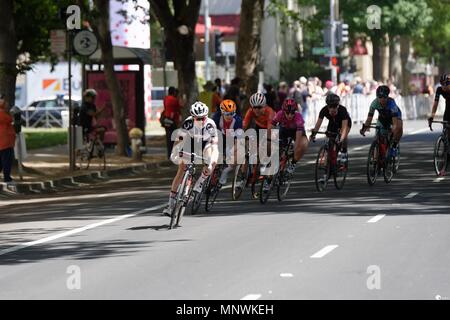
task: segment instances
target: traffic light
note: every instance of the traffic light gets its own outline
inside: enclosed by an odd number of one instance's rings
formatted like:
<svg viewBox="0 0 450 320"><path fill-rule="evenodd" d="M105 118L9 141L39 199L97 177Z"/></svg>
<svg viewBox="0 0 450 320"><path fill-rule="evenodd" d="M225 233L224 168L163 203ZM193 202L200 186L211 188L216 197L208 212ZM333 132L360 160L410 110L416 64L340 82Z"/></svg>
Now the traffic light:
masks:
<svg viewBox="0 0 450 320"><path fill-rule="evenodd" d="M214 45L215 49L215 58L223 56L222 46L223 36L223 35L224 34L216 32L218 33L215 33Z"/></svg>
<svg viewBox="0 0 450 320"><path fill-rule="evenodd" d="M333 66L337 66L339 63L338 58L336 57L331 57L331 63Z"/></svg>
<svg viewBox="0 0 450 320"><path fill-rule="evenodd" d="M337 25L337 43L336 43L338 47L343 47L345 43L347 43L349 40L349 25L342 22L338 22Z"/></svg>

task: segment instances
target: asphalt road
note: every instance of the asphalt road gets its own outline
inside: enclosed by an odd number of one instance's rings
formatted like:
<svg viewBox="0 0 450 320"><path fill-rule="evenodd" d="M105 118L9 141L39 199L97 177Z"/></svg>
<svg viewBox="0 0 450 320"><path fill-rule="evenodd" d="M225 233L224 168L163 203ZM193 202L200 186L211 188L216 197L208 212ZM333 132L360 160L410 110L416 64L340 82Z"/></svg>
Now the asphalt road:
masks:
<svg viewBox="0 0 450 320"><path fill-rule="evenodd" d="M280 203L273 197L266 206L251 200L248 192L237 202L230 201L230 188L222 191L212 213L184 217L182 228L167 230L168 219L160 214L162 206L166 203L168 190L175 169L166 168L148 175L123 178L77 190L69 190L55 196L37 196L0 202L0 299L304 299L450 299L450 233L449 178L437 179L433 171L431 160L434 140L439 132L429 133L421 126L409 129L402 142L402 155L400 171L390 185L379 179L373 188L366 183L365 164L371 138L352 137L350 141L350 172L344 190L337 191L332 183L323 194L316 191L313 179L313 162L321 142L313 144L296 172L295 181L286 200Z"/></svg>

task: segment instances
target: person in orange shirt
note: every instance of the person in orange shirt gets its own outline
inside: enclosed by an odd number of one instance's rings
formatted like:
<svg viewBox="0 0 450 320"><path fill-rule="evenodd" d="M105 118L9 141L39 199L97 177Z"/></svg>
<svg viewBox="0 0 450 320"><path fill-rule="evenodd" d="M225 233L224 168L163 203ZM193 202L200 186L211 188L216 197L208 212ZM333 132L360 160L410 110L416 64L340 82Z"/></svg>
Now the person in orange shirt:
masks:
<svg viewBox="0 0 450 320"><path fill-rule="evenodd" d="M13 161L14 153L15 138L16 134L13 125L13 120L12 116L8 113L7 108L7 104L5 99L5 95L0 93L0 172L4 171L3 172L4 178L4 182L8 183L12 181L11 174L11 170Z"/></svg>
<svg viewBox="0 0 450 320"><path fill-rule="evenodd" d="M247 112L245 116L243 126L245 131L251 127L257 130L262 129L267 129L269 132L272 126L272 121L275 116L275 112L271 107L267 106L266 101L265 95L261 93L256 93L251 96L249 100L251 108Z"/></svg>
<svg viewBox="0 0 450 320"><path fill-rule="evenodd" d="M259 152L260 129L267 129L267 141L263 140L263 145L267 145L267 155L270 156L271 152L270 144L271 140L271 135L272 121L275 117L275 112L271 107L267 106L266 99L264 94L258 92L254 94L250 97L249 101L251 108L247 112L244 119L243 124L244 131L250 128L256 129L256 140Z"/></svg>

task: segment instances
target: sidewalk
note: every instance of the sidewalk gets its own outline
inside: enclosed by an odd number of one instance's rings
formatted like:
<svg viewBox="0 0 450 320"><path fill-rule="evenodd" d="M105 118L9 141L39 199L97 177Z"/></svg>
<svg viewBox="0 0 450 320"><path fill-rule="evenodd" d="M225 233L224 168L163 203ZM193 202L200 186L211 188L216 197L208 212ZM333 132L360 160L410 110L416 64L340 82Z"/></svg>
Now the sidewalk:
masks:
<svg viewBox="0 0 450 320"><path fill-rule="evenodd" d="M135 161L128 157L116 156L113 149L107 149L106 160L106 170L103 171L99 159L93 159L90 167L87 171L78 169L74 172L70 171L68 146L66 145L28 151L28 156L23 162L24 169L23 180L18 175L17 168L13 170L12 176L16 184L8 185L4 183L0 183L0 193L32 193L50 190L59 186L73 186L80 182L93 182L97 179L103 179L113 175L125 175L133 172L137 170L144 170L157 167L161 165L166 166L172 165L167 159L165 136L152 136L147 138L147 153L143 155L142 161Z"/></svg>

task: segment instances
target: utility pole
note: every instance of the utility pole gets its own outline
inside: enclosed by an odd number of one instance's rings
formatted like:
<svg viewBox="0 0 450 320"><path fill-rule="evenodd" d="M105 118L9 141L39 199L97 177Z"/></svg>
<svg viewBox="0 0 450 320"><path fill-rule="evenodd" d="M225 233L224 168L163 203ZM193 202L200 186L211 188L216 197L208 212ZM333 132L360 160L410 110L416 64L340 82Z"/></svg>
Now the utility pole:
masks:
<svg viewBox="0 0 450 320"><path fill-rule="evenodd" d="M205 67L205 75L206 81L207 81L211 80L210 67L210 56L209 52L210 34L210 26L209 5L209 0L204 0L204 15L205 31L204 52L206 66Z"/></svg>

